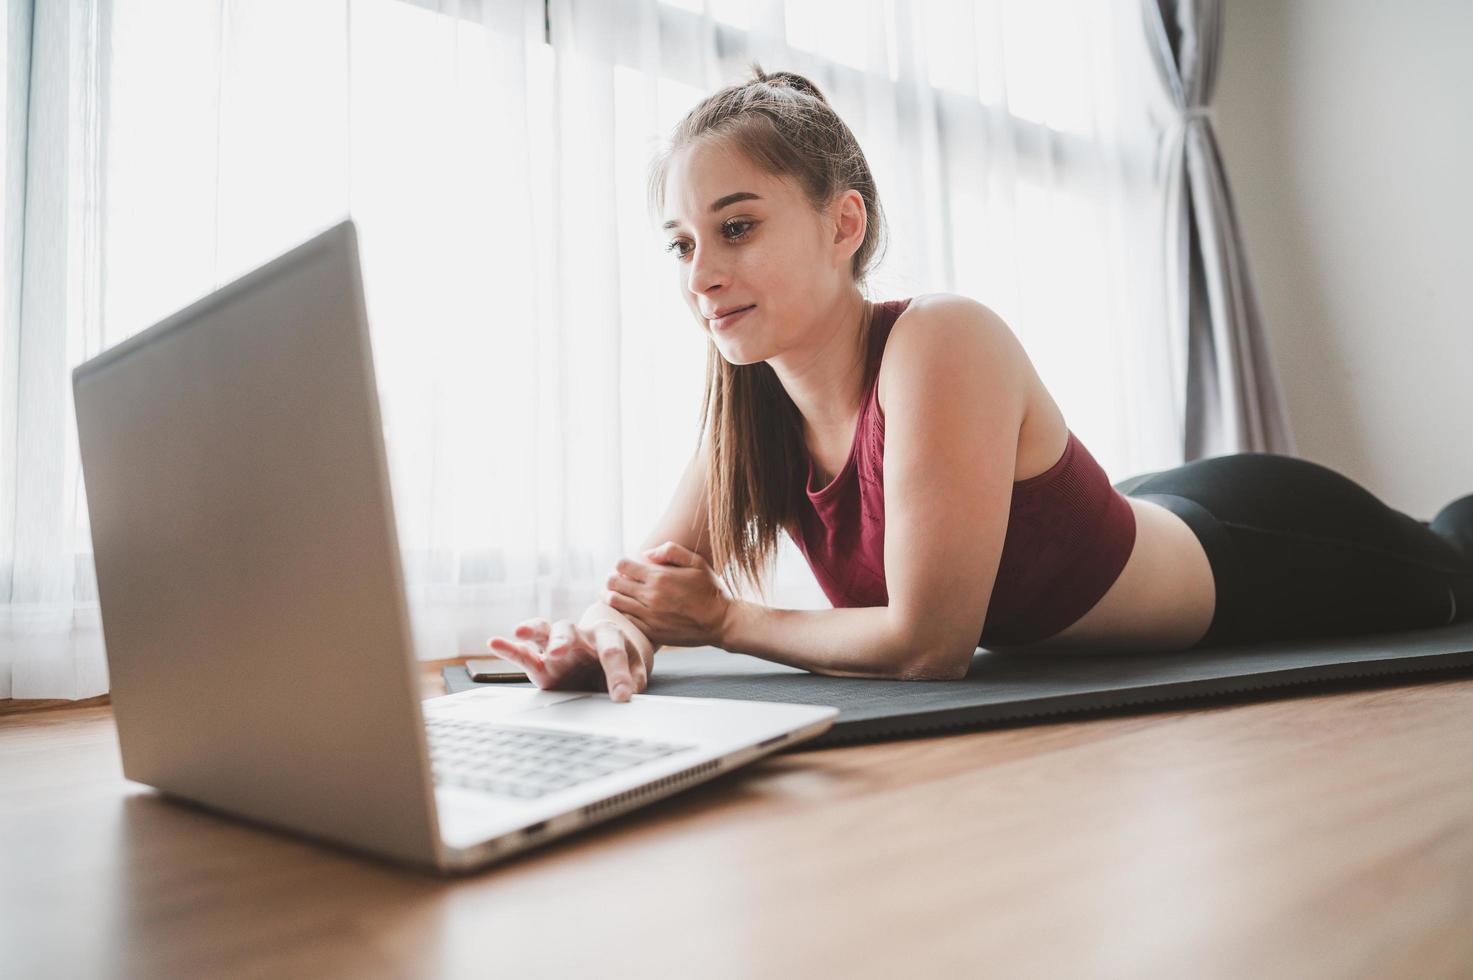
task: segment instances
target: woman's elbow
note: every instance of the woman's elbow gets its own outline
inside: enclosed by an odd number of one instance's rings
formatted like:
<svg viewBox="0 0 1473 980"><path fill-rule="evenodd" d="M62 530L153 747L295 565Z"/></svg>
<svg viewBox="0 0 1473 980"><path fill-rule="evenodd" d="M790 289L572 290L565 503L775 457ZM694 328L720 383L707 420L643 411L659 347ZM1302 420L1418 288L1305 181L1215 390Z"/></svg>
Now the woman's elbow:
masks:
<svg viewBox="0 0 1473 980"><path fill-rule="evenodd" d="M948 666L940 668L927 665L912 668L902 672L897 679L911 681L938 681L959 680L965 678L968 673L967 667L957 668L953 666Z"/></svg>
<svg viewBox="0 0 1473 980"><path fill-rule="evenodd" d="M903 665L896 675L897 679L928 681L957 680L965 678L969 672L976 647L972 647L965 651L965 655L957 654L933 658L915 658Z"/></svg>
<svg viewBox="0 0 1473 980"><path fill-rule="evenodd" d="M955 636L939 637L932 631L922 636L918 624L912 623L894 623L898 652L891 662L898 665L890 676L902 680L956 680L964 678L968 674L977 647L968 636L959 638Z"/></svg>

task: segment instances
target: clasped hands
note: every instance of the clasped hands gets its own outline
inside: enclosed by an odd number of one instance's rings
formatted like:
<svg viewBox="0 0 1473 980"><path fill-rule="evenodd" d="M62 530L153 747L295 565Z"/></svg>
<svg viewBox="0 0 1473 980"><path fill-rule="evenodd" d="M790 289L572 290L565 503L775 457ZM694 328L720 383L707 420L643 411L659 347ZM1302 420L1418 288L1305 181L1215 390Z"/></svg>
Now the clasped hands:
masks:
<svg viewBox="0 0 1473 980"><path fill-rule="evenodd" d="M646 688L654 650L662 645L679 646L720 645L733 601L709 563L701 555L671 541L643 553L642 560L620 559L608 579L602 601L618 612L623 622L608 618L580 624L566 619L550 623L541 616L521 622L515 629L515 640L493 635L487 643L494 652L520 666L539 689L607 689L613 700L624 700Z"/></svg>

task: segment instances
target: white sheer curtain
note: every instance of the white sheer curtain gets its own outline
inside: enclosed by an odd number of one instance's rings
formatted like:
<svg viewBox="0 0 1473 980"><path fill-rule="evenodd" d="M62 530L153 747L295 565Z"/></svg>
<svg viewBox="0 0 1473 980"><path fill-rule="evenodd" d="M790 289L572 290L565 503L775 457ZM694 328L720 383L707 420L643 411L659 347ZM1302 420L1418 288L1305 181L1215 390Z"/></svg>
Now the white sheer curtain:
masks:
<svg viewBox="0 0 1473 980"><path fill-rule="evenodd" d="M1159 97L1132 0L952 0L943 3L650 0L353 0L305 3L288 0L10 0L7 19L4 340L0 352L0 697L85 697L107 689L68 369L350 212L358 222L402 546L421 658L481 652L485 637L531 615L576 616L596 596L612 562L642 542L695 446L706 343L680 303L675 269L644 210L644 166L662 136L704 93L743 76L749 59L814 77L866 147L892 227L891 250L871 290L876 299L951 289L989 303L1015 328L1071 424L1115 479L1181 462L1183 355L1167 324L1162 277L1162 219L1148 101ZM827 605L795 549L785 542L774 600L793 608Z"/></svg>

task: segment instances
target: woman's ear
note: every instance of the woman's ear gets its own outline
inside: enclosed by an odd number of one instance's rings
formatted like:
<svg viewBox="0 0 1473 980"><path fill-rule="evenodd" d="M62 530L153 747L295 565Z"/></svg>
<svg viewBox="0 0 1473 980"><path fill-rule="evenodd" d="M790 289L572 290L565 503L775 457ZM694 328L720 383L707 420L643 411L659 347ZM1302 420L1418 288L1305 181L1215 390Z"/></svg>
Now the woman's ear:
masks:
<svg viewBox="0 0 1473 980"><path fill-rule="evenodd" d="M834 227L834 235L833 244L840 249L843 258L847 261L859 248L863 241L867 223L867 214L862 196L859 191L851 188L843 192L836 200L832 208Z"/></svg>

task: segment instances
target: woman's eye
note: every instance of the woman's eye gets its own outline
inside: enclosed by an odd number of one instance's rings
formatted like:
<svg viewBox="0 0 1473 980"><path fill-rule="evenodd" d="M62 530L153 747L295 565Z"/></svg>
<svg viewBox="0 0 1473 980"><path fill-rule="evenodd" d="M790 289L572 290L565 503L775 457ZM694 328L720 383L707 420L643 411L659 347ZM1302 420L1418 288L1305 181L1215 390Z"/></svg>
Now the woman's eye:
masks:
<svg viewBox="0 0 1473 980"><path fill-rule="evenodd" d="M755 222L748 220L732 220L722 225L722 232L728 241L738 241L748 233ZM683 258L690 253L690 243L682 238L668 242L664 249L668 253L672 254L679 258Z"/></svg>

